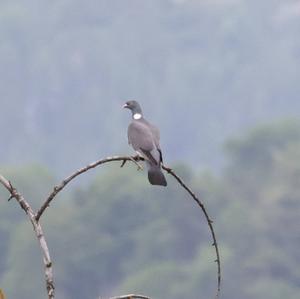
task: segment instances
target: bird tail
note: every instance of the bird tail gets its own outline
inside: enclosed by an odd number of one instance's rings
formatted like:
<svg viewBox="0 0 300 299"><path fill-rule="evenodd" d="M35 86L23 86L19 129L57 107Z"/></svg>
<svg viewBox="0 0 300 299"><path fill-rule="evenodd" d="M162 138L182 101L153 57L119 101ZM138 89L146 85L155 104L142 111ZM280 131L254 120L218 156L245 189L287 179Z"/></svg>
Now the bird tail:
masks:
<svg viewBox="0 0 300 299"><path fill-rule="evenodd" d="M153 165L149 163L147 163L148 165L148 178L149 182L153 185L156 185L167 186L167 182L163 173L159 165Z"/></svg>

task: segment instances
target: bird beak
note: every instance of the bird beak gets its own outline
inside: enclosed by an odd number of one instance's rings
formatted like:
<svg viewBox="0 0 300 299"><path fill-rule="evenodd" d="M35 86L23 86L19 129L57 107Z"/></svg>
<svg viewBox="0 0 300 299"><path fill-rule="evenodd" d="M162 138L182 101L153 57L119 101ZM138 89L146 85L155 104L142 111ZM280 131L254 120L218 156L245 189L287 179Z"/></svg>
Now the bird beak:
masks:
<svg viewBox="0 0 300 299"><path fill-rule="evenodd" d="M128 108L128 105L126 103L121 107L124 108Z"/></svg>

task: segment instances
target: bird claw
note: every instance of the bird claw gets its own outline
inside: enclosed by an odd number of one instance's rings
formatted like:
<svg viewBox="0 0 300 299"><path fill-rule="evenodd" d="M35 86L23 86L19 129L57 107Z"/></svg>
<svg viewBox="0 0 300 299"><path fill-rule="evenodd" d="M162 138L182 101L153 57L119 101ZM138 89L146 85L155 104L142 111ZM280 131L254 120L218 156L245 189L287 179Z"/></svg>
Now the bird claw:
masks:
<svg viewBox="0 0 300 299"><path fill-rule="evenodd" d="M131 157L136 161L140 161L140 157L137 153L137 155Z"/></svg>
<svg viewBox="0 0 300 299"><path fill-rule="evenodd" d="M140 158L137 154L136 156L132 156L131 155L130 160L137 165L137 170L140 171L138 170L143 170L143 168L137 161L141 160L140 159Z"/></svg>
<svg viewBox="0 0 300 299"><path fill-rule="evenodd" d="M138 170L143 170L143 167L137 162L141 160L141 159L138 155L136 156L131 156L129 157L130 161L131 161L135 164L137 165L137 170L140 171ZM125 163L126 165L127 160L125 158L122 162L122 164L120 166L121 168L124 167Z"/></svg>

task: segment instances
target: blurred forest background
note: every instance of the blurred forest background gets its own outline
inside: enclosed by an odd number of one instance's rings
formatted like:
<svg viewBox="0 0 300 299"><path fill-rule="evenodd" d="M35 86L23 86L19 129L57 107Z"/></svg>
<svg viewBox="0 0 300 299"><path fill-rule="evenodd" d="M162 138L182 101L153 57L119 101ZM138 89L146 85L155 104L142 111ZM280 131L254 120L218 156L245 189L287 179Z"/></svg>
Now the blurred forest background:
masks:
<svg viewBox="0 0 300 299"><path fill-rule="evenodd" d="M127 143L126 131L130 115L120 107L127 98L139 99L147 117L160 127L166 164L173 167L200 196L214 220L222 258L223 276L222 299L269 299L298 298L300 294L300 98L300 1L251 0L130 0L126 1L106 0L79 1L75 0L0 0L0 122L1 128L0 173L10 179L35 207L39 206L54 184L74 170L94 160L113 154L128 154L132 152ZM215 258L207 226L200 211L172 179L168 176L169 188L155 188L147 182L146 173L136 172L136 167L128 164L123 170L117 163L96 170L61 194L47 212L43 220L54 264L57 293L59 299L95 298L133 292L145 294L157 299L211 298L216 284ZM0 284L9 299L27 298L36 299L45 298L44 282L40 254L27 219L14 201L7 203L8 194L0 187Z"/></svg>

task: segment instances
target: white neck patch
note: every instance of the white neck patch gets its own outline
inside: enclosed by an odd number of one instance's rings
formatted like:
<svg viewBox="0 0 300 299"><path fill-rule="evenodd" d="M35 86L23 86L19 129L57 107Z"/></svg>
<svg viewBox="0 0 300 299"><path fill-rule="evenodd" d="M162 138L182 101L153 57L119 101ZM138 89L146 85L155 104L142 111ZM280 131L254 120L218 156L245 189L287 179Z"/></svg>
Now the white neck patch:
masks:
<svg viewBox="0 0 300 299"><path fill-rule="evenodd" d="M134 119L136 120L141 119L142 115L139 113L135 113L133 116Z"/></svg>

